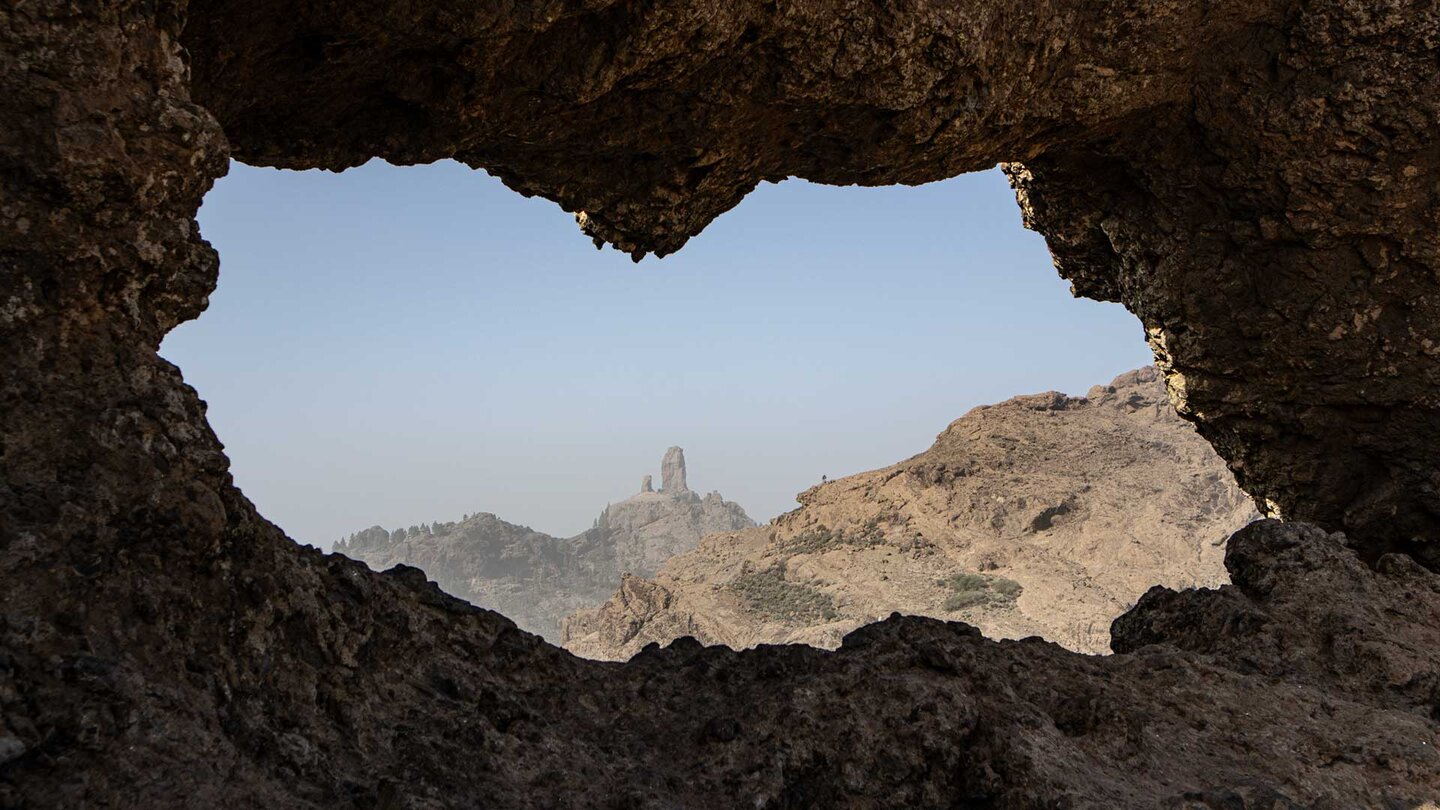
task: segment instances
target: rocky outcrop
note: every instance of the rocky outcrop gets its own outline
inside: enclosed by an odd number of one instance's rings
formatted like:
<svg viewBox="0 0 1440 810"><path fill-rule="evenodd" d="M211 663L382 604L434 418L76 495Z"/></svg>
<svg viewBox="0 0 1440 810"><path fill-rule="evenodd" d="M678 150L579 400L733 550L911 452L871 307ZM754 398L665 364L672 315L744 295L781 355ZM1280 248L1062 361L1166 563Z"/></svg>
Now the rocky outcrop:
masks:
<svg viewBox="0 0 1440 810"><path fill-rule="evenodd" d="M735 531L756 526L741 507L713 492L703 496L686 489L677 491L664 490L658 493L641 493L607 507L602 520L614 545L618 568L622 571L646 577L653 576L668 559L695 548L703 537L714 533ZM606 597L607 593L589 604L597 604Z"/></svg>
<svg viewBox="0 0 1440 810"><path fill-rule="evenodd" d="M1389 550L1407 549L1435 564L1436 506L1440 153L1435 146L1440 13L1427 1L925 2L890 5L801 2L354 4L216 0L97 3L38 0L0 8L0 600L0 806L695 807L770 806L1422 807L1436 795L1437 576ZM1121 301L1144 321L1174 400L1268 509L1324 527L1258 522L1231 539L1226 554L1234 584L1212 592L1148 595L1117 627L1117 656L1083 657L1042 641L990 642L962 625L899 617L857 631L836 651L771 646L741 653L682 642L621 665L580 660L432 587L411 567L378 575L355 561L294 545L236 490L201 401L155 349L168 330L203 311L219 267L193 216L231 149L252 163L343 168L379 156L401 163L457 157L578 212L586 232L632 252L672 251L759 182L795 175L829 183L922 182L1007 160L1025 212L1081 294Z"/></svg>
<svg viewBox="0 0 1440 810"><path fill-rule="evenodd" d="M486 512L456 522L425 524L389 532L379 525L351 535L336 545L335 550L382 571L401 564L421 569L446 592L478 606L500 611L523 629L556 642L562 637L562 619L571 613L596 606L611 596L624 573L652 577L667 559L695 548L705 534L741 530L755 525L740 506L713 492L703 498L686 488L658 493L645 491L605 508L591 529L567 540L508 523ZM663 459L678 471L680 485L684 487L684 457L679 447L671 447Z"/></svg>
<svg viewBox="0 0 1440 810"><path fill-rule="evenodd" d="M1078 399L1049 391L975 409L946 428L930 449L898 465L825 483L798 496L801 507L764 527L706 538L695 550L671 558L647 587L633 580L598 608L582 610L565 621L561 642L577 655L614 660L627 659L646 645L692 635L704 642L742 648L764 643L804 643L834 648L848 632L893 612L965 620L992 638L1046 637L1076 651L1097 653L1109 650L1111 622L1154 584L1180 589L1222 585L1223 540L1258 515L1208 444L1171 409L1158 371L1147 368L1128 373ZM654 598L637 598L644 586Z"/></svg>
<svg viewBox="0 0 1440 810"><path fill-rule="evenodd" d="M671 447L667 451L662 461L662 492L673 494L689 492L686 477L686 465L682 447Z"/></svg>

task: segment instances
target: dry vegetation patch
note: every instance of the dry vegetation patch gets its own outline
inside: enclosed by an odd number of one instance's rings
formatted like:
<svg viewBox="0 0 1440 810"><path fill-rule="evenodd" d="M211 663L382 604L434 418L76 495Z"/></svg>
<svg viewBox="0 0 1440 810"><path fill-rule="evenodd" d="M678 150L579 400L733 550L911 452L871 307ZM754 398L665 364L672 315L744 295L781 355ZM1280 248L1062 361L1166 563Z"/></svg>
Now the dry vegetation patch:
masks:
<svg viewBox="0 0 1440 810"><path fill-rule="evenodd" d="M1023 587L1019 583L1007 578L977 573L962 573L936 583L951 590L942 604L945 611L955 611L978 606L1007 606L1013 604L1023 591Z"/></svg>
<svg viewBox="0 0 1440 810"><path fill-rule="evenodd" d="M746 609L767 619L795 622L831 621L838 615L833 597L812 586L786 581L784 566L777 564L763 570L747 570L727 586L744 601Z"/></svg>
<svg viewBox="0 0 1440 810"><path fill-rule="evenodd" d="M843 529L833 531L823 524L795 535L777 544L782 550L794 553L818 553L837 548L868 548L882 545L885 541L885 536L879 525L879 519L873 518L861 526L847 531Z"/></svg>

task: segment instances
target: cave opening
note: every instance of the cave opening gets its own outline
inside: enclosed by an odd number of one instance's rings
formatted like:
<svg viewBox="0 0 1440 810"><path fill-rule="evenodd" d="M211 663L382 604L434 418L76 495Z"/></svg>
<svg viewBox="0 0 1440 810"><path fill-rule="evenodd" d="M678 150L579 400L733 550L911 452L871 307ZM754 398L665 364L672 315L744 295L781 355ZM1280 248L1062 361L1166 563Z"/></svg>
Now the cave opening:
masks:
<svg viewBox="0 0 1440 810"><path fill-rule="evenodd" d="M12 3L0 28L0 262L0 412L0 807L500 807L1431 807L1440 791L1435 712L1440 633L1437 345L1437 11L1428 2L1006 3L831 4L809 3L235 4ZM198 394L155 350L169 329L200 314L217 278L216 253L199 239L194 212L231 157L272 166L345 168L377 156L412 164L453 156L583 215L585 232L628 253L674 252L763 181L796 175L835 183L921 183L1011 160L1023 211L1082 294L1123 303L1143 321L1172 396L1256 496L1288 518L1251 523L1228 540L1226 588L1150 591L1113 625L1114 656L1083 656L1039 639L993 641L958 623L904 615L860 627L834 652L794 643L740 651L682 641L647 647L624 666L581 659L439 590L413 567L376 573L350 558L293 543L239 491ZM750 567L737 593L792 613L832 610L785 567ZM855 555L876 553L874 526L796 520L776 537L796 549L840 545ZM1085 513L1079 501L1028 497L1015 525L1040 537ZM975 471L922 453L891 478L955 492ZM980 590L1028 598L988 568L930 582L962 604ZM1153 416L1134 374L1093 391L1118 414ZM1026 396L1009 406L1057 423L1079 406L1059 396ZM634 604L664 606L673 595L635 578L621 583ZM815 509L835 504L853 476L804 491ZM970 421L942 434L944 455L983 434ZM660 490L685 491L675 456L666 450Z"/></svg>
<svg viewBox="0 0 1440 810"><path fill-rule="evenodd" d="M504 613L552 640L604 658L635 652L650 636L586 641L625 573L651 578L674 556L730 595L724 606L777 629L715 630L706 641L800 641L834 647L851 628L896 611L968 620L1001 638L1040 635L1085 652L1107 652L1109 621L1153 584L1183 587L1223 583L1220 546L1249 508L1208 446L1170 414L1157 375L1102 395L1092 412L1059 404L1036 424L1025 405L999 420L988 443L959 447L948 424L975 408L1050 389L1078 396L1149 359L1134 317L1117 305L1075 300L1052 268L1044 240L1022 228L1012 193L998 169L915 188L828 187L797 181L763 186L678 255L640 265L576 239L568 216L547 202L520 198L486 175L450 161L406 168L376 161L342 173L262 169L235 163L199 211L202 233L222 254L220 281L205 316L176 328L161 348L205 398L242 490L299 542L343 550L380 569L401 562L418 565L450 592ZM595 539L602 522L614 536L638 475L672 442L688 446L700 491L723 493L762 528L727 541L758 556L738 572L706 560L697 538L747 526L707 515L676 537ZM909 489L879 494L853 483L929 447L900 480ZM573 582L597 543L650 544L628 556L605 549L604 575ZM946 467L977 464L991 480L975 491L961 491ZM1043 461L1095 451L1127 475ZM949 500L907 511L892 504L939 492ZM1143 475L1177 478L1182 486L1146 488ZM1175 468L1149 469L1146 452ZM1145 509L1158 492L1171 502Z"/></svg>

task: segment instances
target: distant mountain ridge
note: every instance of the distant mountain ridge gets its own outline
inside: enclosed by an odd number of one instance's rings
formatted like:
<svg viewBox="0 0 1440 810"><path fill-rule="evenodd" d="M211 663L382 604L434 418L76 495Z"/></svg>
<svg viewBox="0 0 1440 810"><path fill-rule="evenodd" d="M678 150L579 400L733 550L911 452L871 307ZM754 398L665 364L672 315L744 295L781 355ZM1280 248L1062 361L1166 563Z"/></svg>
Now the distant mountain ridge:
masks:
<svg viewBox="0 0 1440 810"><path fill-rule="evenodd" d="M665 644L684 635L737 648L766 643L803 643L834 648L847 632L896 612L968 621L993 638L1040 635L1083 652L1107 652L1109 623L1151 586L1202 587L1224 583L1223 540L1259 515L1212 448L1174 412L1158 371L1149 367L1126 373L1078 398L1051 391L974 409L950 425L927 451L891 467L827 482L799 494L800 507L765 526L708 537L695 550L675 556L653 577L627 576L606 604L567 617L562 634L565 647L588 658L626 659L651 642Z"/></svg>
<svg viewBox="0 0 1440 810"><path fill-rule="evenodd" d="M667 559L695 548L704 535L745 529L756 525L740 506L713 492L702 497L689 489L683 449L672 446L662 462L662 489L655 492L647 474L637 495L607 506L596 519L593 527L572 538L559 538L505 521L490 513L471 514L456 522L438 522L389 531L377 525L355 533L336 545L335 550L381 571L402 563L420 568L444 590L477 605L504 613L522 628L558 642L562 617L581 609L596 606L612 594L625 574L652 577Z"/></svg>

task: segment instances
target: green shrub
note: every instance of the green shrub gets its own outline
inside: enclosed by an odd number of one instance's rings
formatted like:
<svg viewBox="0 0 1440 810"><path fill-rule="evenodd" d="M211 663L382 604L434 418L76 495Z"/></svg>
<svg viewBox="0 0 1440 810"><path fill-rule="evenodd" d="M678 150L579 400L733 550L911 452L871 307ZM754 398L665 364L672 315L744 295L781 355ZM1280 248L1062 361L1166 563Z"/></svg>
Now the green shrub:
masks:
<svg viewBox="0 0 1440 810"><path fill-rule="evenodd" d="M1008 600L1013 601L1023 592L1023 588L1019 583L1007 578L999 577L993 577L991 583L991 589L1001 596Z"/></svg>
<svg viewBox="0 0 1440 810"><path fill-rule="evenodd" d="M990 578L984 575L975 573L965 573L951 577L948 581L948 585L955 591L984 590L990 586Z"/></svg>
<svg viewBox="0 0 1440 810"><path fill-rule="evenodd" d="M747 609L763 618L799 623L833 620L838 615L832 597L813 587L785 581L783 565L775 565L760 571L746 571L729 584L728 588L741 597Z"/></svg>
<svg viewBox="0 0 1440 810"><path fill-rule="evenodd" d="M945 599L943 606L946 611L956 611L966 608L990 603L990 595L984 590L955 591Z"/></svg>
<svg viewBox="0 0 1440 810"><path fill-rule="evenodd" d="M944 599L943 608L947 611L955 611L983 605L1007 606L1013 603L1024 590L1020 584L1007 578L975 573L963 573L951 577L947 580L940 580L938 584L949 588L952 592Z"/></svg>

